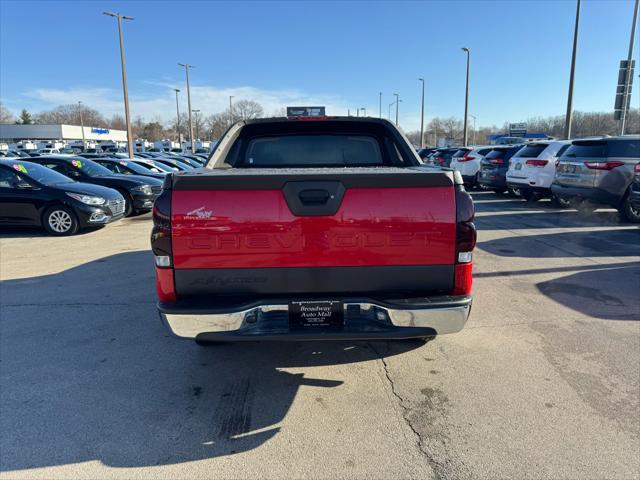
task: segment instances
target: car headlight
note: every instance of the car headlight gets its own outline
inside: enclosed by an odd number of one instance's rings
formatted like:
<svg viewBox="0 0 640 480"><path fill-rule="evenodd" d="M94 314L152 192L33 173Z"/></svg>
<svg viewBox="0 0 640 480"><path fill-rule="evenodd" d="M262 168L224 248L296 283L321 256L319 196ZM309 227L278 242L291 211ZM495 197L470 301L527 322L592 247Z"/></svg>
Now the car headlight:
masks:
<svg viewBox="0 0 640 480"><path fill-rule="evenodd" d="M147 195L151 195L153 193L152 188L150 185L143 185L132 188L132 191L140 193Z"/></svg>
<svg viewBox="0 0 640 480"><path fill-rule="evenodd" d="M102 205L106 203L106 200L102 197L86 195L76 193L64 192L69 196L74 199L88 205Z"/></svg>

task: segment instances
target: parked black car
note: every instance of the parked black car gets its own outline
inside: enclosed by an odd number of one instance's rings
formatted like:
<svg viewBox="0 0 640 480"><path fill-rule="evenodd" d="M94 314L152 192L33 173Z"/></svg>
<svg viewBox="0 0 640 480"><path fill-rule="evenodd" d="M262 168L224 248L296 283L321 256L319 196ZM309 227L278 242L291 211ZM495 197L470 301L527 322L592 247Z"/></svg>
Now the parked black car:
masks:
<svg viewBox="0 0 640 480"><path fill-rule="evenodd" d="M118 220L124 216L125 200L119 192L113 189L97 185L77 182L55 171L32 162L15 159L0 159L0 225L10 226L41 226L54 235L70 235L85 227L100 226Z"/></svg>
<svg viewBox="0 0 640 480"><path fill-rule="evenodd" d="M438 166L445 167L450 167L451 161L454 153L459 150L458 146L453 148L441 148L434 151L429 155L429 159L428 163Z"/></svg>
<svg viewBox="0 0 640 480"><path fill-rule="evenodd" d="M113 158L96 158L94 161L116 174L131 175L140 175L163 180L167 173L168 172L154 172L140 165L134 161L131 161L127 159Z"/></svg>
<svg viewBox="0 0 640 480"><path fill-rule="evenodd" d="M519 150L524 146L520 144L518 145L513 145L497 146L490 151L481 161L478 183L486 189L494 191L498 193L503 193L508 190L510 194L515 196L516 192L512 189L508 188L506 181L506 173L508 169L510 158Z"/></svg>
<svg viewBox="0 0 640 480"><path fill-rule="evenodd" d="M420 148L416 150L420 158L424 160L425 159L431 154L438 149L435 148Z"/></svg>
<svg viewBox="0 0 640 480"><path fill-rule="evenodd" d="M187 171L196 168L196 167L187 164L179 160L171 158L163 157L154 157L152 161L164 164L172 168L176 168L181 171Z"/></svg>
<svg viewBox="0 0 640 480"><path fill-rule="evenodd" d="M114 174L109 170L95 162L81 157L69 156L40 156L31 160L54 170L74 180L106 186L118 190L123 196L125 200L125 216L151 210L155 199L162 191L162 181L157 179L143 176Z"/></svg>

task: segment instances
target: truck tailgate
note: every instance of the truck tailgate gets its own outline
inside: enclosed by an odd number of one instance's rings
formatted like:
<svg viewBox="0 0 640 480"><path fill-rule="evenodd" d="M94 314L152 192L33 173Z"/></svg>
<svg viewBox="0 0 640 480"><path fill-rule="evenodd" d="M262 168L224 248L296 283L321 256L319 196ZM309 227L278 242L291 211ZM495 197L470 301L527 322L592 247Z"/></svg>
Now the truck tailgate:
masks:
<svg viewBox="0 0 640 480"><path fill-rule="evenodd" d="M202 170L198 175L174 175L171 212L173 255L176 291L181 295L242 294L311 294L352 293L429 293L450 291L454 280L456 213L454 182L451 172L427 169L383 167L379 168L220 170Z"/></svg>

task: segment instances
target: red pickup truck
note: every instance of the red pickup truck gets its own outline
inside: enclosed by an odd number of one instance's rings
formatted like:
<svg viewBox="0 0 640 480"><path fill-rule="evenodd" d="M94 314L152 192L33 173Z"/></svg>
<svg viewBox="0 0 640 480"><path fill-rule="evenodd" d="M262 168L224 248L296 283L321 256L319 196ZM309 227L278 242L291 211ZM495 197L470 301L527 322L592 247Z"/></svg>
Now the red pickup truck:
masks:
<svg viewBox="0 0 640 480"><path fill-rule="evenodd" d="M205 167L169 175L153 210L152 248L155 258L159 314L175 336L195 339L199 343L252 340L353 339L398 339L428 337L462 330L471 309L472 253L476 240L473 203L458 173L448 169L423 166L407 138L391 123L383 119L344 117L251 119L234 124L223 136Z"/></svg>

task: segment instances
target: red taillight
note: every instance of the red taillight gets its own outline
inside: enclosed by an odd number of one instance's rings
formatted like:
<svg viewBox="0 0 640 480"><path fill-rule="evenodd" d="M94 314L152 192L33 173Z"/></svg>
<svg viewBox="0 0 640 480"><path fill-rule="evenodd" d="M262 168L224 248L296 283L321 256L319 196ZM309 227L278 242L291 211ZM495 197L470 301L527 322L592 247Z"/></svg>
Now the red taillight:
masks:
<svg viewBox="0 0 640 480"><path fill-rule="evenodd" d="M607 161L603 162L585 162L585 166L590 169L601 170L611 170L617 167L624 165L624 162L616 161Z"/></svg>
<svg viewBox="0 0 640 480"><path fill-rule="evenodd" d="M151 233L151 247L155 257L156 266L161 267L172 267L171 216L171 199L172 197L170 187L172 179L171 175L167 175L162 193L155 200L152 213L153 225Z"/></svg>
<svg viewBox="0 0 640 480"><path fill-rule="evenodd" d="M173 269L160 268L156 267L155 269L156 275L156 289L159 301L161 302L176 302L176 296L174 278L174 273Z"/></svg>
<svg viewBox="0 0 640 480"><path fill-rule="evenodd" d="M475 246L477 237L475 226L473 222L475 211L473 202L470 196L464 189L461 188L456 191L456 251L453 295L468 295L471 293L472 277L472 252Z"/></svg>
<svg viewBox="0 0 640 480"><path fill-rule="evenodd" d="M547 165L549 161L545 160L541 160L531 159L525 162L527 165L537 167L543 167Z"/></svg>
<svg viewBox="0 0 640 480"><path fill-rule="evenodd" d="M453 295L463 295L467 296L471 294L472 288L472 263L468 263L464 264L459 264L455 265L454 270L454 287L451 293Z"/></svg>
<svg viewBox="0 0 640 480"><path fill-rule="evenodd" d="M639 163L634 166L634 171L636 174L640 174L640 163Z"/></svg>
<svg viewBox="0 0 640 480"><path fill-rule="evenodd" d="M505 163L503 159L501 158L494 158L489 160L490 163L496 165L503 164Z"/></svg>
<svg viewBox="0 0 640 480"><path fill-rule="evenodd" d="M467 154L466 153L463 157L458 159L459 162L465 162L470 161L476 158Z"/></svg>

